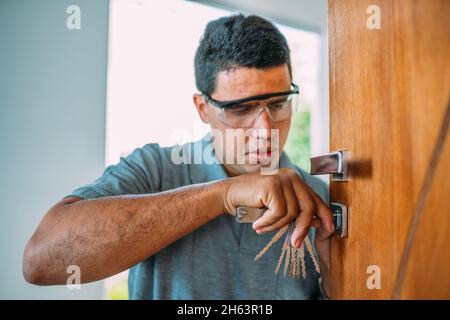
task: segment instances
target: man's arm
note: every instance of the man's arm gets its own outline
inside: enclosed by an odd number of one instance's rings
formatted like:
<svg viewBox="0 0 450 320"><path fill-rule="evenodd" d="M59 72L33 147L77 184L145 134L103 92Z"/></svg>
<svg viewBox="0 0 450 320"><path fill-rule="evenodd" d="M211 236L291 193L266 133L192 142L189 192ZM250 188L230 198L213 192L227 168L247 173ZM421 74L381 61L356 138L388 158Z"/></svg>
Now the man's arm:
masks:
<svg viewBox="0 0 450 320"><path fill-rule="evenodd" d="M91 200L81 200L77 198L67 198L50 209L29 242L24 253L23 268L24 276L28 282L41 285L64 284L67 277L66 268L71 265L80 266L82 282L96 281L120 272L154 254L168 245L223 213L233 214L238 206L267 207L265 214L252 224L257 233L272 232L295 220L296 227L291 238L292 246L299 247L307 235L315 214L320 217L322 226L333 233L331 212L324 202L306 185L302 182L297 173L290 169L280 169L273 175L247 174L214 182L189 186L153 194L105 197Z"/></svg>
<svg viewBox="0 0 450 320"><path fill-rule="evenodd" d="M223 197L226 193L226 184L221 181L179 188L155 194L116 196L85 200L75 197L66 198L58 203L48 211L25 248L23 263L24 277L28 282L39 285L65 284L68 276L66 270L69 265L78 265L81 271L81 279L83 283L99 280L118 273L129 268L140 261L152 255L173 242L225 212Z"/></svg>

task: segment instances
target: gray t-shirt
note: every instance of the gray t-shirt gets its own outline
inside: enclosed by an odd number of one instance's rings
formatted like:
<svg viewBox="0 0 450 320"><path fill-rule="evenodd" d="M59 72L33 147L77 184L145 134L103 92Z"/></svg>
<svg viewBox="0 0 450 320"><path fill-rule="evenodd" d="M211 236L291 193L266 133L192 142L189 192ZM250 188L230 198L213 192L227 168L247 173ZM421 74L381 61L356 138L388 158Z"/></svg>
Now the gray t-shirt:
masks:
<svg viewBox="0 0 450 320"><path fill-rule="evenodd" d="M306 254L307 279L283 276L283 267L277 275L274 271L280 255L284 237L272 246L259 261L254 261L256 255L270 240L276 232L259 235L252 229L251 224L238 224L231 215L222 215L183 237L131 268L129 275L129 299L314 299L319 297L318 274L315 270L311 258ZM129 194L142 194L155 193L183 186L227 178L226 172L213 155L206 152L208 159L201 164L175 164L171 159L172 147L161 148L158 144L148 144L133 151L129 156L122 158L118 164L106 168L102 176L92 183L74 190L70 195L86 199ZM304 181L328 204L328 193L326 184L292 164L283 152L279 163L279 167L290 167L296 170ZM179 154L186 159L193 159L194 150L205 150L206 145L210 148L211 141L208 135L202 139L183 146ZM308 235L313 239L313 227Z"/></svg>

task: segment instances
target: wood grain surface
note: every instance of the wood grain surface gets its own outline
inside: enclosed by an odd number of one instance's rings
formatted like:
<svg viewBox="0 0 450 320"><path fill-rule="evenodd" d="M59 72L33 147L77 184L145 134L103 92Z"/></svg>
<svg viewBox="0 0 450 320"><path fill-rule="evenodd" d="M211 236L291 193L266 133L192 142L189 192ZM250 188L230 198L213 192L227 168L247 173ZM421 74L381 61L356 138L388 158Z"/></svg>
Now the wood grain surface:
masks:
<svg viewBox="0 0 450 320"><path fill-rule="evenodd" d="M429 187L424 190L425 177L430 168L432 157L437 145L450 95L450 1L446 0L329 0L330 94L330 150L349 149L349 182L331 182L331 201L347 204L349 208L349 237L344 239L333 238L331 251L332 265L332 299L450 298L450 228L449 224L450 208L450 137L448 131L444 143ZM381 8L381 30L369 30L366 25L368 17L367 8L374 3ZM404 256L408 235L411 235L411 225L421 195L425 199L408 257ZM381 273L381 289L369 289L367 268L372 265L379 266ZM406 264L400 271L402 257ZM393 291L397 287L397 297Z"/></svg>

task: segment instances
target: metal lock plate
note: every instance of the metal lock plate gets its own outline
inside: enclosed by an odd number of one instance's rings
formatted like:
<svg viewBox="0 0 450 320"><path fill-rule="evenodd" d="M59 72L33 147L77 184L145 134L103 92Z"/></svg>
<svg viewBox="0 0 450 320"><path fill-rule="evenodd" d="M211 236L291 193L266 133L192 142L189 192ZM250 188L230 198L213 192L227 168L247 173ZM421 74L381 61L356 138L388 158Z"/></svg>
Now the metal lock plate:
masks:
<svg viewBox="0 0 450 320"><path fill-rule="evenodd" d="M333 217L333 221L335 226L335 233L339 235L341 237L347 237L348 233L348 210L347 206L344 205L339 203L331 203L331 209Z"/></svg>
<svg viewBox="0 0 450 320"><path fill-rule="evenodd" d="M241 223L252 223L262 216L267 209L265 208L242 207L241 207L238 207L236 211L236 222Z"/></svg>
<svg viewBox="0 0 450 320"><path fill-rule="evenodd" d="M333 222L335 226L335 233L341 237L347 237L348 233L348 210L347 206L340 203L331 203L331 207ZM236 210L235 220L239 223L252 223L262 216L268 208L239 207Z"/></svg>

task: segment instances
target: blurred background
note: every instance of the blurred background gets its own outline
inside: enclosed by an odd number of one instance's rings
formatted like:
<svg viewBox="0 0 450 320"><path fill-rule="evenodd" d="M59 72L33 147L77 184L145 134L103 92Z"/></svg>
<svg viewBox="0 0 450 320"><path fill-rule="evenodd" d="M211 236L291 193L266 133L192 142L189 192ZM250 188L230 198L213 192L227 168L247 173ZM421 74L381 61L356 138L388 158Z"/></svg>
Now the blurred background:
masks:
<svg viewBox="0 0 450 320"><path fill-rule="evenodd" d="M0 299L127 299L127 272L71 291L66 286L40 287L27 284L22 275L22 254L26 243L42 217L51 206L77 187L90 182L102 174L105 167L116 162L135 148L153 142L166 146L201 138L207 128L199 120L191 98L195 90L193 62L196 47L208 21L237 12L257 14L272 20L286 37L290 45L294 80L301 88L300 110L294 117L286 151L294 162L309 171L309 156L329 152L327 13L327 0L232 1L120 0L0 0L0 141L1 153L0 180ZM66 24L71 13L67 11L72 4L80 9L80 29L69 29Z"/></svg>

